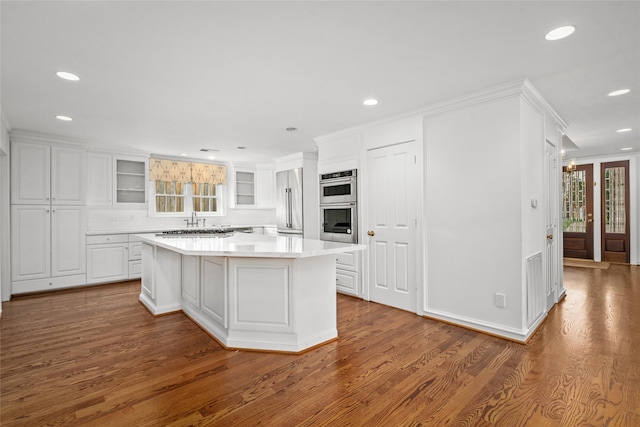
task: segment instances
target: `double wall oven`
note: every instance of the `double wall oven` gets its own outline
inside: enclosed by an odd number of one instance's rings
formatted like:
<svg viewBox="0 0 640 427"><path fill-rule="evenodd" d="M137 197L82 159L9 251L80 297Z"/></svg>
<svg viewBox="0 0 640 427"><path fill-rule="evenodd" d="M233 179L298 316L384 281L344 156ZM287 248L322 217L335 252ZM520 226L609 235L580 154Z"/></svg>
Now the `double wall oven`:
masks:
<svg viewBox="0 0 640 427"><path fill-rule="evenodd" d="M357 170L350 170L326 174L322 174L320 178L320 205L321 221L320 240L343 242L348 243L357 243L358 239L358 230L357 223L358 219L357 210Z"/></svg>

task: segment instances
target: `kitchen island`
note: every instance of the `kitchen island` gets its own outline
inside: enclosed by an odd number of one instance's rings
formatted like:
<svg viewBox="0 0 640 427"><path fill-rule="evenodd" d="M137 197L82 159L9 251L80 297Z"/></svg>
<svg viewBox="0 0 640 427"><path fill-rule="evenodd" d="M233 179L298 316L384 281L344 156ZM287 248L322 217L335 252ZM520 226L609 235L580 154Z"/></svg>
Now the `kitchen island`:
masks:
<svg viewBox="0 0 640 427"><path fill-rule="evenodd" d="M366 246L292 237L234 233L230 235L167 236L152 234L142 234L142 284L139 300L154 316L181 310L227 348L290 352L297 353L337 338L336 317L336 253L364 250Z"/></svg>

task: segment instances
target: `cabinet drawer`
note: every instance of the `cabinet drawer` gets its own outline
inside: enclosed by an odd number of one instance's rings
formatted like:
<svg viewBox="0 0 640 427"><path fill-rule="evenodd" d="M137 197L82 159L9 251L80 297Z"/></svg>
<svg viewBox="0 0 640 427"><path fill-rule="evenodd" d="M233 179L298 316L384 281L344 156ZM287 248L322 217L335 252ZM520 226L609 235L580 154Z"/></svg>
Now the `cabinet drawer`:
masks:
<svg viewBox="0 0 640 427"><path fill-rule="evenodd" d="M358 277L357 273L338 269L336 272L336 285L337 291L348 294L353 295L357 295L357 289Z"/></svg>
<svg viewBox="0 0 640 427"><path fill-rule="evenodd" d="M87 245L99 244L116 243L128 243L129 239L128 234L115 234L113 235L97 235L87 236L86 243L87 241Z"/></svg>
<svg viewBox="0 0 640 427"><path fill-rule="evenodd" d="M129 261L129 279L141 278L142 266L142 261L140 260L131 260L133 261Z"/></svg>
<svg viewBox="0 0 640 427"><path fill-rule="evenodd" d="M336 256L336 264L341 267L348 268L356 270L357 269L358 253L356 252L348 252L346 253L339 253L335 254Z"/></svg>
<svg viewBox="0 0 640 427"><path fill-rule="evenodd" d="M130 261L137 260L141 260L142 256L142 242L131 242L128 244L129 252L129 259Z"/></svg>

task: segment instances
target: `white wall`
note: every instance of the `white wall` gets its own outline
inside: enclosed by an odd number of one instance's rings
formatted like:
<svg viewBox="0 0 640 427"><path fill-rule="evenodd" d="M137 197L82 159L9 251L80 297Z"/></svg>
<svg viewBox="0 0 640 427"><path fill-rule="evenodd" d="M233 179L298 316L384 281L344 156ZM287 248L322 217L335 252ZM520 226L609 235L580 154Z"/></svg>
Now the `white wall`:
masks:
<svg viewBox="0 0 640 427"><path fill-rule="evenodd" d="M0 113L1 118L0 123L0 301L7 301L11 295L10 256L10 182L9 155L10 151L9 136L9 126L1 110Z"/></svg>
<svg viewBox="0 0 640 427"><path fill-rule="evenodd" d="M425 313L476 323L520 330L522 319L522 232L521 165L520 132L519 97L513 97L471 106L427 117L425 121L425 185L427 261ZM506 308L500 308L494 304L495 293L506 294Z"/></svg>

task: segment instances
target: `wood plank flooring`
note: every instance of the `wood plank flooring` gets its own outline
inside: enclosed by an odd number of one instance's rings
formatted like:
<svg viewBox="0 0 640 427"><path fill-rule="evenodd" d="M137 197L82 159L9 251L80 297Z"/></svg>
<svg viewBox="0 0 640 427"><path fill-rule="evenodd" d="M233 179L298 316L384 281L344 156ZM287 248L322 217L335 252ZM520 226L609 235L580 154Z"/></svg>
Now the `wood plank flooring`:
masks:
<svg viewBox="0 0 640 427"><path fill-rule="evenodd" d="M182 314L175 314L154 318L138 303L139 281L16 298L3 305L0 346L0 424L4 426L77 425L116 426L256 426L640 426L640 267L613 265L607 270L566 267L564 276L567 295L526 346L427 319L406 312L344 296L338 296L339 340L300 355L226 351Z"/></svg>

